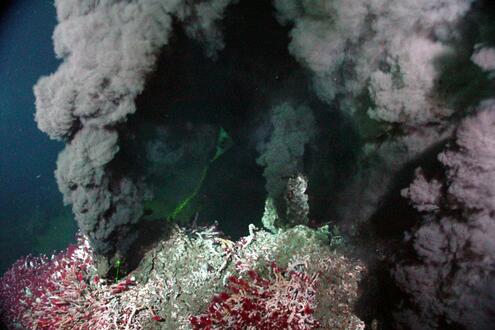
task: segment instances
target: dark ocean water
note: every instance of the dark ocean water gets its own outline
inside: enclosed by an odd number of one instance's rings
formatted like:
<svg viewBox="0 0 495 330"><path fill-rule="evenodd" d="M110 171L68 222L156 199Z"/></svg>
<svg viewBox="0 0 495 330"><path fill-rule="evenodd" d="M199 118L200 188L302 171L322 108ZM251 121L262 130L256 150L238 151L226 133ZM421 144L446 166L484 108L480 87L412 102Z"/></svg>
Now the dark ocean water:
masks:
<svg viewBox="0 0 495 330"><path fill-rule="evenodd" d="M54 57L51 35L56 22L55 9L51 1L18 0L7 6L0 13L0 229L0 274L17 258L27 253L50 252L54 249L62 248L67 242L68 232L73 231L72 221L63 218L70 218L70 212L63 208L61 195L58 191L53 173L57 155L63 145L50 139L37 129L34 119L35 106L32 88L40 76L54 72L60 62Z"/></svg>

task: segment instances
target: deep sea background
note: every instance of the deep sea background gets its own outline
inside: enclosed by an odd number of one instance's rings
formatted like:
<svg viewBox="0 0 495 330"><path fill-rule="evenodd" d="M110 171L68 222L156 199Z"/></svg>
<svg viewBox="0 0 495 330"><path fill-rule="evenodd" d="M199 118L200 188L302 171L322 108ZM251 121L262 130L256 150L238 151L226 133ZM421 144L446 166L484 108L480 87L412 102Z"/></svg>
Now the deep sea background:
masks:
<svg viewBox="0 0 495 330"><path fill-rule="evenodd" d="M52 141L38 129L34 120L35 100L32 88L40 76L50 74L58 67L59 62L54 56L51 36L56 23L55 8L51 1L39 0L18 0L8 5L3 0L0 9L0 274L18 258L28 253L50 253L55 249L64 248L75 232L75 222L70 220L70 210L63 207L61 195L58 190L53 173L55 168L57 155L64 145L60 142Z"/></svg>
<svg viewBox="0 0 495 330"><path fill-rule="evenodd" d="M437 161L437 154L446 147L444 140L407 163L394 177L388 192L366 222L341 216L350 208L367 208L366 195L351 187L350 194L364 205L340 197L358 170L373 174L374 167L381 168L381 157L389 157L386 142L401 141L401 128L383 128L363 113L364 119L348 116L335 105L328 106L314 94L311 75L288 51L291 26L279 24L273 14L272 0L244 0L228 9L222 22L225 44L216 61L205 57L202 46L188 37L177 21L165 51L160 52L155 71L148 77L146 87L136 100L137 113L128 117L125 126L119 128L120 151L112 165L112 175L146 175L155 198L144 205L145 216L142 224L151 241L159 232L151 221L171 220L183 225L204 226L216 222L225 236L235 240L246 234L249 222L259 227L267 195L263 168L256 160L260 153L260 146L267 142L273 132L269 110L283 101L310 106L315 118L315 141L304 151L303 167L308 170L308 189L311 225L348 225L348 231L356 232L353 243L361 249L351 252L368 263L369 273L358 308L368 322L378 315L392 325L391 313L405 297L398 289L389 271L402 260L416 262L413 249L403 243L404 233L418 225L422 219L400 192L412 182L415 169L419 166L443 178L444 167ZM54 176L57 156L65 144L50 139L38 129L34 120L35 106L33 87L40 78L56 71L60 63L53 52L52 33L57 22L53 0L0 0L0 275L17 259L27 254L49 254L63 249L73 240L77 228L70 207L64 207ZM440 76L434 90L440 99L458 112L452 122L457 121L467 114L466 109L493 95L494 83L470 58L475 44L488 41L494 45L493 10L486 10L495 0L479 1L479 10L469 14L459 29L460 41L453 45L455 51L436 60ZM151 158L149 148L155 144L165 151L184 146L186 156L169 173L163 164L173 163L164 151ZM223 130L228 136L229 145L216 160L214 156L219 144L215 138ZM212 129L216 134L197 135L206 143L190 143L188 130L196 132L205 127ZM365 144L380 145L383 139L383 155L378 148L376 158L365 158ZM176 218L169 216L186 200L184 212ZM362 96L363 110L372 99ZM331 233L340 238L339 230ZM398 256L394 261L387 256ZM406 151L398 157L406 157Z"/></svg>
<svg viewBox="0 0 495 330"><path fill-rule="evenodd" d="M157 126L189 123L225 129L234 144L210 167L197 197L197 211L189 215L189 221L196 218L199 225L210 224L215 221L226 236L236 239L247 233L248 224L253 223L259 226L266 196L263 168L256 164L257 146L269 133L271 127L267 109L288 98L305 100L317 114L317 119L329 132L318 145L318 153L309 156L304 162L312 162L315 168L340 167L331 170L332 177L344 177L354 160L357 141L350 124L345 122L338 112L325 111L326 107L310 90L310 79L288 51L289 27L280 25L272 13L271 1L243 1L229 9L223 22L226 46L216 61L205 58L201 46L191 41L177 25L168 51L162 54L144 92L136 101L140 116L129 116L126 131L131 137L147 122ZM51 140L37 128L34 120L35 100L32 88L40 77L55 72L60 63L55 57L51 35L56 24L55 8L52 1L38 0L19 0L0 4L0 246L0 275L17 259L27 254L51 253L65 248L74 237L76 226L70 207L64 207L54 177L57 156L64 144ZM331 219L333 206L326 198L331 190L343 182L320 180L312 180L322 184L310 186L313 219ZM198 182L191 173L186 173L192 187ZM131 160L135 159L136 151L130 148ZM165 204L157 195L157 204ZM150 218L162 217L155 212ZM183 144L179 136L175 143ZM176 189L168 189L176 196ZM196 164L201 170L205 164ZM125 134L121 143L125 146Z"/></svg>

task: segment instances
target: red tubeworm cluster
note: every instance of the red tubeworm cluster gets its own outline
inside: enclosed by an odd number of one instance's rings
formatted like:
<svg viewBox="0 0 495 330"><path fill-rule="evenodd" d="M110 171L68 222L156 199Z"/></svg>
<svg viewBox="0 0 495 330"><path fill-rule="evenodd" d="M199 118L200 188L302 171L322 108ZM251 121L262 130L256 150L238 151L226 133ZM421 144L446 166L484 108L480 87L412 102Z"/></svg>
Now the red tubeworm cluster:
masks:
<svg viewBox="0 0 495 330"><path fill-rule="evenodd" d="M236 243L219 237L210 231L199 232L197 240L189 238L180 228L174 236L146 255L141 266L116 284L98 278L87 239L80 237L78 243L51 257L25 257L16 262L0 279L0 316L9 329L72 329L76 330L95 329L125 329L132 330L153 328L180 329L191 327L195 330L234 329L282 329L303 330L320 328L331 329L364 329L364 323L352 313L352 303L356 300L358 283L362 267L343 257L324 250L314 260L308 255L292 255L286 268L280 268L271 260L284 261L270 252L280 244L269 234L252 230L250 236ZM223 285L224 292L213 296L213 292Z"/></svg>
<svg viewBox="0 0 495 330"><path fill-rule="evenodd" d="M318 281L318 275L310 276L302 272L290 271L283 271L273 264L271 276L267 279L260 276L256 271L252 270L247 272L248 277L243 279L235 276L229 276L226 291L214 296L205 314L190 317L190 323L194 330L227 329L258 329L262 330L275 329L310 330L318 328L319 324L313 316L316 305L316 288Z"/></svg>
<svg viewBox="0 0 495 330"><path fill-rule="evenodd" d="M45 256L37 257L28 256L20 259L0 278L0 306L4 323L11 328L21 327L29 329L86 329L107 328L113 323L118 322L122 324L123 320L114 320L108 310L108 302L116 295L127 290L134 284L132 280L127 279L116 284L103 286L103 281L94 274L93 259L87 240L79 236L77 245L71 245L64 251L49 258Z"/></svg>

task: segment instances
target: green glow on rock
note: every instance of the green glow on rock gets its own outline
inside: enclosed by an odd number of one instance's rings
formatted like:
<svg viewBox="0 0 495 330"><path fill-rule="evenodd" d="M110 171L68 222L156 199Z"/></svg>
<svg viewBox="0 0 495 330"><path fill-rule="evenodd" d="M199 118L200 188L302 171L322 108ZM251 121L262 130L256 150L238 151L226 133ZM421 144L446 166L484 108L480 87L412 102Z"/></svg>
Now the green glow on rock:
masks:
<svg viewBox="0 0 495 330"><path fill-rule="evenodd" d="M195 198L199 192L207 175L210 165L229 149L233 146L233 142L231 138L226 131L222 128L220 128L217 139L215 155L211 158L207 166L203 170L201 176L192 193L178 204L171 214L170 219L174 220Z"/></svg>
<svg viewBox="0 0 495 330"><path fill-rule="evenodd" d="M115 278L115 282L118 282L119 280L120 270L121 262L122 264L121 260L117 259L115 262L116 271Z"/></svg>

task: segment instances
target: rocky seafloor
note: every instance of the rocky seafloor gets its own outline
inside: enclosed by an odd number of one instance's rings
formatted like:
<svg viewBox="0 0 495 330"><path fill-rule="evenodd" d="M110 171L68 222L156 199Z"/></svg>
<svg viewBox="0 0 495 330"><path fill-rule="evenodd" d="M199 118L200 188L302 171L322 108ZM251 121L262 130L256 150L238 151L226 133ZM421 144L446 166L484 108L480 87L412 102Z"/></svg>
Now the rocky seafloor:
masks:
<svg viewBox="0 0 495 330"><path fill-rule="evenodd" d="M364 329L364 323L352 312L358 296L358 284L367 271L361 262L345 257L338 247L337 237L330 238L327 227L316 229L300 226L274 233L249 225L249 235L235 242L222 237L215 227L205 227L192 230L171 225L145 254L137 268L123 278L104 280L98 276L93 262L91 249L83 235L79 237L78 244L52 257L26 257L16 262L0 281L0 295L2 299L3 320L10 329L231 329Z"/></svg>

